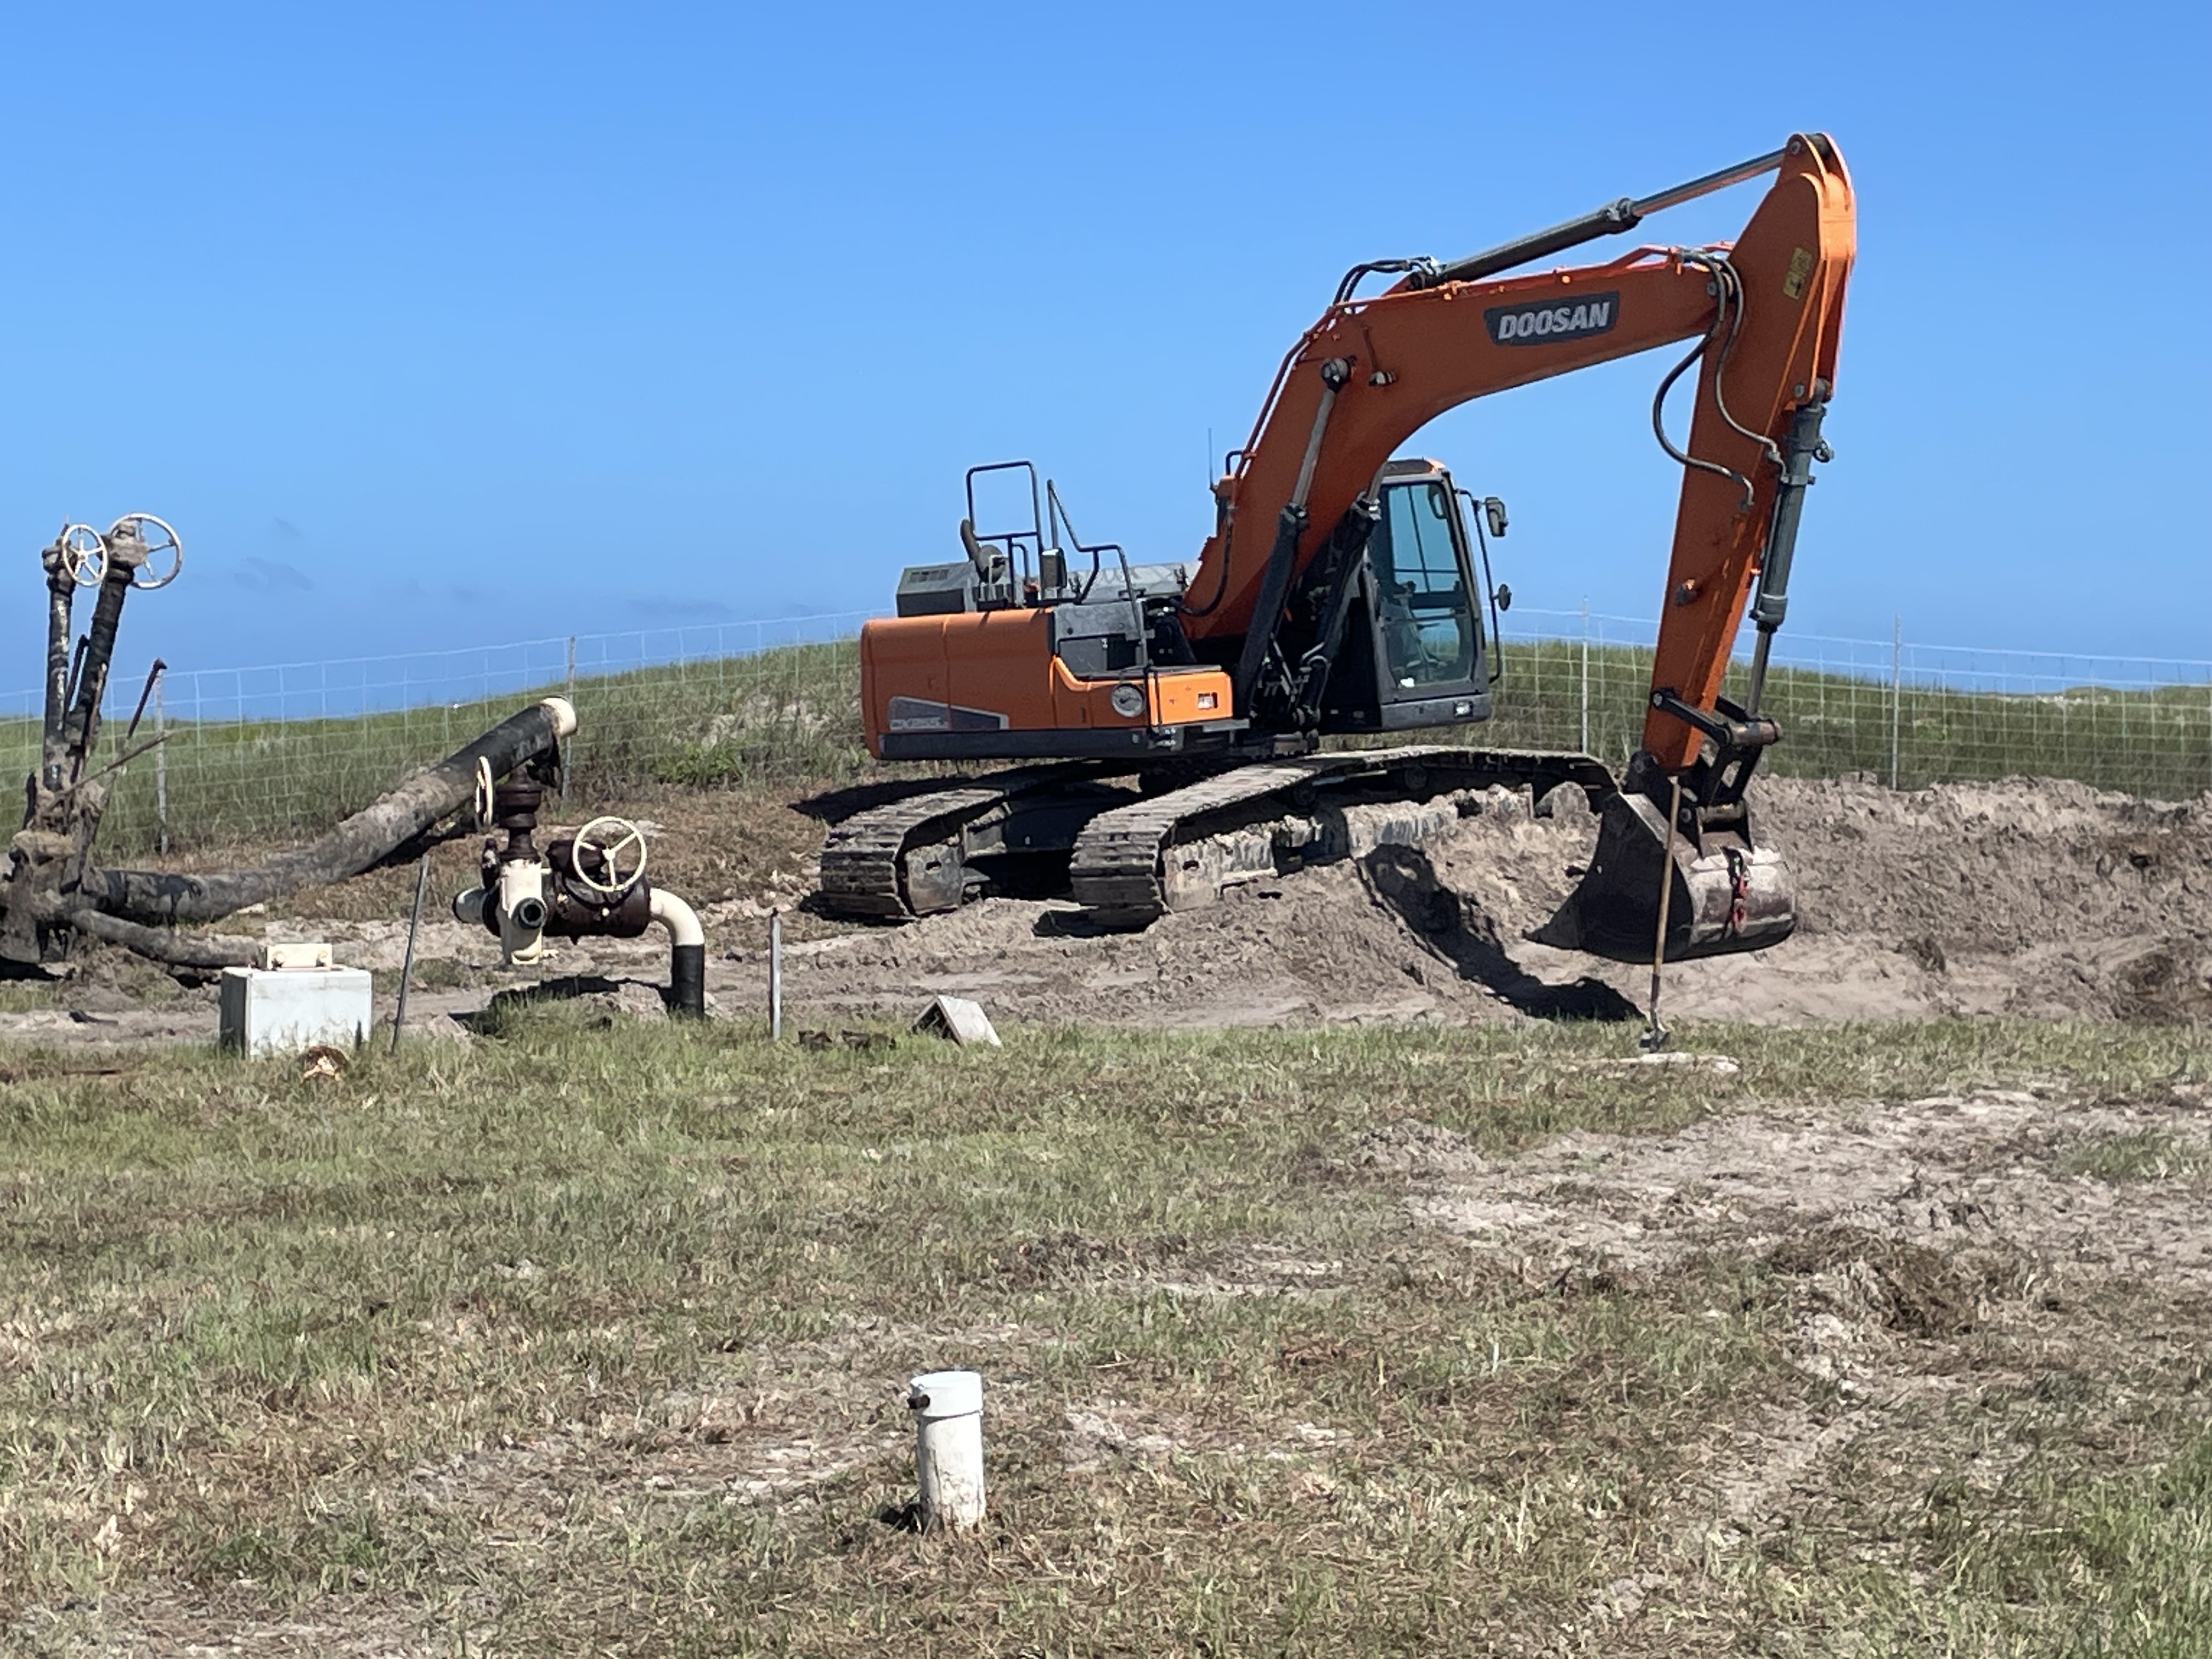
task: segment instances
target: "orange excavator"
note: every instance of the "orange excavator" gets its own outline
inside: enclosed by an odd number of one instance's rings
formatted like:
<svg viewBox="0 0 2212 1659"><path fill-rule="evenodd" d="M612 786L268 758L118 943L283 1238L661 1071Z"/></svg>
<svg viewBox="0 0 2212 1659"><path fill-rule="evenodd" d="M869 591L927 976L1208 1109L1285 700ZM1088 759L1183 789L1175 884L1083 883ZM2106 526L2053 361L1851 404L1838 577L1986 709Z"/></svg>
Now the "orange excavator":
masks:
<svg viewBox="0 0 2212 1659"><path fill-rule="evenodd" d="M1433 834L1485 787L1582 788L1600 814L1597 845L1578 887L1534 939L1621 960L1681 959L1773 945L1795 927L1795 892L1780 856L1753 841L1745 787L1779 727L1759 711L1771 638L1784 619L1791 556L1832 390L1855 231L1854 198L1840 155L1826 136L1797 135L1774 153L1452 262L1401 258L1357 265L1282 363L1251 436L1215 485L1216 528L1194 563L1132 564L1119 546L1079 541L1055 485L1024 461L972 470L959 559L904 571L895 615L862 629L862 700L870 748L882 760L1024 763L927 788L838 824L823 849L823 899L842 912L899 918L950 908L994 886L1068 892L1104 926L1141 926L1166 911L1207 902L1231 884ZM1654 432L1684 473L1641 746L1618 781L1594 757L1443 745L1373 746L1373 736L1477 723L1492 714L1497 611L1510 595L1490 586L1488 540L1506 532L1503 503L1461 490L1441 465L1392 455L1436 416L1469 400L1683 340L1693 343L1653 399ZM1672 206L1769 173L1773 182L1733 245L1640 247L1613 262L1509 275ZM1742 704L1721 691L1747 603L1758 633ZM1686 442L1668 436L1665 398L1693 364L1698 374ZM977 484L1025 504L1010 528L978 527ZM1333 733L1370 740L1324 748Z"/></svg>

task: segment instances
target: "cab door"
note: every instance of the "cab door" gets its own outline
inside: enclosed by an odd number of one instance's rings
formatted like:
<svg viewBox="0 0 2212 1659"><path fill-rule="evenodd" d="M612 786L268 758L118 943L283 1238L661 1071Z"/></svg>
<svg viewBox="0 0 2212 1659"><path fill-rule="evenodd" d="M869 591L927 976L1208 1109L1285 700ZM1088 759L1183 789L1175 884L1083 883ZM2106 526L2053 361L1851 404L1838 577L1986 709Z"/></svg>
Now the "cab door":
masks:
<svg viewBox="0 0 2212 1659"><path fill-rule="evenodd" d="M1381 520L1369 545L1370 611L1379 728L1401 729L1484 719L1491 713L1486 641L1468 534L1451 478L1442 468L1422 463L1419 474L1384 477Z"/></svg>

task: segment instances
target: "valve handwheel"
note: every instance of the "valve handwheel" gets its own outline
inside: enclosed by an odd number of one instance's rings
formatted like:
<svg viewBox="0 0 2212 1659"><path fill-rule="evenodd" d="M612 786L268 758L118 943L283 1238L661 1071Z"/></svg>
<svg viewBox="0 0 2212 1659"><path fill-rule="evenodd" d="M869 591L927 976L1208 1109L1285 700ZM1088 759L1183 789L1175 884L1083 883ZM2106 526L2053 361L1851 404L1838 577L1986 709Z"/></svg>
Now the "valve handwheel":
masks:
<svg viewBox="0 0 2212 1659"><path fill-rule="evenodd" d="M495 791L494 776L489 757L480 756L477 761L473 805L477 828L481 830L491 825L495 805Z"/></svg>
<svg viewBox="0 0 2212 1659"><path fill-rule="evenodd" d="M108 533L112 538L127 525L135 525L146 548L147 562L134 575L133 586L144 591L165 587L181 573L183 559L180 537L165 520L149 514L136 513L125 514L112 526ZM156 574L162 556L167 556L167 569Z"/></svg>
<svg viewBox="0 0 2212 1659"><path fill-rule="evenodd" d="M58 539L62 558L71 580L80 586L96 587L104 580L107 567L107 550L105 540L92 526L73 523L65 527Z"/></svg>
<svg viewBox="0 0 2212 1659"><path fill-rule="evenodd" d="M571 859L576 879L590 891L609 900L619 899L634 889L644 875L648 857L644 831L632 821L611 816L602 816L587 822L575 835ZM584 855L587 848L599 854L607 879L595 876L586 866ZM625 871L624 860L634 852L635 863Z"/></svg>

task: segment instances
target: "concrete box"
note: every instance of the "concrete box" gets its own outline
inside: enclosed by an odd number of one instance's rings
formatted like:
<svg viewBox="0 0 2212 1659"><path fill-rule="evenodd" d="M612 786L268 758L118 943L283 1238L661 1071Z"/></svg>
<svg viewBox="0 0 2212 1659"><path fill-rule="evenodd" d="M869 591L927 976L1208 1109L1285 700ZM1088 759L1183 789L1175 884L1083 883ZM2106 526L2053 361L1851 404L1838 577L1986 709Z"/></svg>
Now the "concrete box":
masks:
<svg viewBox="0 0 2212 1659"><path fill-rule="evenodd" d="M265 969L233 966L223 970L220 989L220 1042L224 1048L254 1055L295 1053L319 1043L350 1048L366 1041L374 1024L371 975L366 969L341 967L315 969Z"/></svg>

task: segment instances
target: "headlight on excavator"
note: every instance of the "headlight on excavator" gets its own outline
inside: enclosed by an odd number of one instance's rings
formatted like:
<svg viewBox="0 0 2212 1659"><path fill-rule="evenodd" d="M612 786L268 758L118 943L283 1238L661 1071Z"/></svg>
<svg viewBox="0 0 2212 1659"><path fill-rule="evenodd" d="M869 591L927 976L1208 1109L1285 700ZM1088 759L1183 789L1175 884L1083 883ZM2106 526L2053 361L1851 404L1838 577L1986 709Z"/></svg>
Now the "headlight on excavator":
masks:
<svg viewBox="0 0 2212 1659"><path fill-rule="evenodd" d="M1142 688L1135 684L1125 682L1115 686L1110 694L1109 700L1110 705L1115 713L1126 718L1135 719L1144 714L1147 708L1147 699Z"/></svg>

